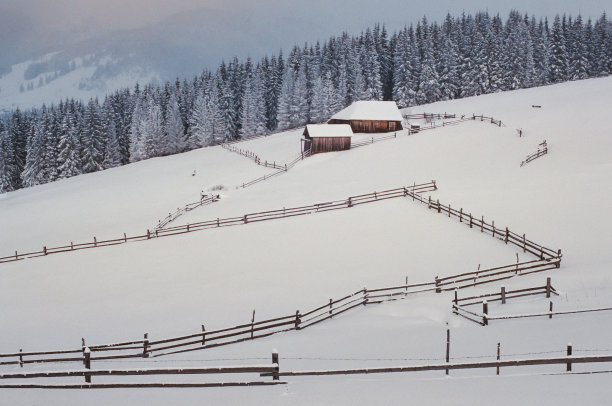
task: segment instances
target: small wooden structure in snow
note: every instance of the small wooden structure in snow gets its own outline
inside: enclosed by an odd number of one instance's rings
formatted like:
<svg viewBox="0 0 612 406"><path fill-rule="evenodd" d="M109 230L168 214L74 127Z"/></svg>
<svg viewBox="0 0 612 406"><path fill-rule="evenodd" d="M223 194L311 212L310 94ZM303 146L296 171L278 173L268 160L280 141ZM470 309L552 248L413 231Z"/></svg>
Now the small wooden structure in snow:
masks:
<svg viewBox="0 0 612 406"><path fill-rule="evenodd" d="M351 143L351 138L353 134L350 125L309 124L306 127L303 134L305 138L304 141L303 151L310 151L310 154L346 150L350 149Z"/></svg>
<svg viewBox="0 0 612 406"><path fill-rule="evenodd" d="M394 101L357 101L334 115L327 124L349 124L354 133L381 133L402 130L402 124L403 118L399 109Z"/></svg>

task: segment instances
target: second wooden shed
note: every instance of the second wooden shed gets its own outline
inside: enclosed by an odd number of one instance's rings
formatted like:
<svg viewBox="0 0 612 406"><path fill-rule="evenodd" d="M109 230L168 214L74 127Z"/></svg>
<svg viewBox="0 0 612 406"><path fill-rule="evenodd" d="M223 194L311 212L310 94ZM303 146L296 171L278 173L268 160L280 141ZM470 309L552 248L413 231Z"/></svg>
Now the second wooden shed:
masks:
<svg viewBox="0 0 612 406"><path fill-rule="evenodd" d="M303 150L306 151L310 150L310 154L346 150L350 149L351 143L351 138L353 134L350 125L344 124L337 125L319 124L310 124L306 126L303 135L305 136Z"/></svg>

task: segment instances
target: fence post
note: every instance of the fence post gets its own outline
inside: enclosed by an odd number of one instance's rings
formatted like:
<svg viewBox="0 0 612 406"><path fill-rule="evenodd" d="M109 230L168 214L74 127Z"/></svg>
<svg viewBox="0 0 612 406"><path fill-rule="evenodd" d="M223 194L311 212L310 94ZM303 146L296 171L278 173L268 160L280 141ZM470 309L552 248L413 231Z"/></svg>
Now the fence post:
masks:
<svg viewBox="0 0 612 406"><path fill-rule="evenodd" d="M295 321L295 328L296 330L300 330L300 328L299 326L301 322L299 311L300 310L296 310Z"/></svg>
<svg viewBox="0 0 612 406"><path fill-rule="evenodd" d="M273 376L273 380L279 380L279 356L277 350L273 350L272 355L272 363L275 364L276 364L276 369L272 376Z"/></svg>
<svg viewBox="0 0 612 406"><path fill-rule="evenodd" d="M508 244L509 236L509 230L507 226L506 229L505 234L505 238L504 240L506 244Z"/></svg>
<svg viewBox="0 0 612 406"><path fill-rule="evenodd" d="M247 224L247 220L248 222L247 218L247 214L245 214L243 218L244 224Z"/></svg>
<svg viewBox="0 0 612 406"><path fill-rule="evenodd" d="M253 309L252 316L251 328L250 337L252 340L254 337L254 325L255 313L255 309Z"/></svg>
<svg viewBox="0 0 612 406"><path fill-rule="evenodd" d="M83 363L84 361L84 367L87 369L91 369L91 352L89 348L90 347L85 347L83 351L84 358ZM85 374L85 382L87 383L91 383L91 375L89 374Z"/></svg>
<svg viewBox="0 0 612 406"><path fill-rule="evenodd" d="M448 364L450 360L450 329L447 329L446 336L447 340L446 341L446 363ZM446 375L450 374L449 373L449 369L447 367L446 371Z"/></svg>
<svg viewBox="0 0 612 406"><path fill-rule="evenodd" d="M492 232L492 236L495 237L495 231L494 220L492 220L492 230L493 230Z"/></svg>
<svg viewBox="0 0 612 406"><path fill-rule="evenodd" d="M20 352L19 359L19 363L21 368L23 368L24 363L23 360L23 355L20 354L24 351L21 349L18 351Z"/></svg>
<svg viewBox="0 0 612 406"><path fill-rule="evenodd" d="M451 206L449 202L448 209L448 216L450 219L451 213Z"/></svg>
<svg viewBox="0 0 612 406"><path fill-rule="evenodd" d="M429 196L428 201L428 209L432 208L431 207L431 196Z"/></svg>
<svg viewBox="0 0 612 406"><path fill-rule="evenodd" d="M95 236L93 237L94 243L94 247L97 247L97 240Z"/></svg>
<svg viewBox="0 0 612 406"><path fill-rule="evenodd" d="M568 343L567 348L567 355L569 358L572 354L572 344L570 343ZM572 366L571 362L567 361L566 371L571 372L572 370Z"/></svg>
<svg viewBox="0 0 612 406"><path fill-rule="evenodd" d="M364 287L363 289L363 293L364 299L363 304L365 307L368 303L368 291L366 287Z"/></svg>
<svg viewBox="0 0 612 406"><path fill-rule="evenodd" d="M483 325L488 325L488 303L485 299L483 302Z"/></svg>
<svg viewBox="0 0 612 406"><path fill-rule="evenodd" d="M150 239L150 231L151 230L147 229L147 239Z"/></svg>
<svg viewBox="0 0 612 406"><path fill-rule="evenodd" d="M469 227L472 228L473 228L473 218L471 212L469 215L470 222L469 223Z"/></svg>
<svg viewBox="0 0 612 406"><path fill-rule="evenodd" d="M437 212L440 213L441 211L439 199L437 199Z"/></svg>
<svg viewBox="0 0 612 406"><path fill-rule="evenodd" d="M148 333L144 333L143 348L143 358L148 358L149 356L149 344Z"/></svg>
<svg viewBox="0 0 612 406"><path fill-rule="evenodd" d="M501 302L502 304L506 304L506 291L505 286L502 286L501 289Z"/></svg>
<svg viewBox="0 0 612 406"><path fill-rule="evenodd" d="M45 246L44 245L43 250L44 255L47 255L47 247Z"/></svg>
<svg viewBox="0 0 612 406"><path fill-rule="evenodd" d="M526 238L524 233L523 236L523 251L526 252Z"/></svg>
<svg viewBox="0 0 612 406"><path fill-rule="evenodd" d="M551 292L551 277L547 277L546 284L546 297L549 298L550 298Z"/></svg>
<svg viewBox="0 0 612 406"><path fill-rule="evenodd" d="M558 261L556 263L556 268L559 268L560 267L561 255L562 257L561 253L561 249L559 249L558 252Z"/></svg>
<svg viewBox="0 0 612 406"><path fill-rule="evenodd" d="M332 312L332 300L330 297L329 302L329 313L330 317L333 317Z"/></svg>
<svg viewBox="0 0 612 406"><path fill-rule="evenodd" d="M203 324L201 325L202 333L202 346L205 346L206 340L206 334L205 325Z"/></svg>
<svg viewBox="0 0 612 406"><path fill-rule="evenodd" d="M124 242L127 243L127 237L125 232L124 235Z"/></svg>
<svg viewBox="0 0 612 406"><path fill-rule="evenodd" d="M460 213L459 218L461 224L462 222L462 214L463 216L462 208L460 208Z"/></svg>
<svg viewBox="0 0 612 406"><path fill-rule="evenodd" d="M458 306L458 292L457 288L455 288L454 293L454 300L453 300L456 306L457 304Z"/></svg>
<svg viewBox="0 0 612 406"><path fill-rule="evenodd" d="M540 259L542 260L544 259L543 248L544 247L540 247Z"/></svg>
<svg viewBox="0 0 612 406"><path fill-rule="evenodd" d="M484 230L484 216L482 216L481 219L481 234Z"/></svg>
<svg viewBox="0 0 612 406"><path fill-rule="evenodd" d="M500 361L500 344L498 341L497 346L497 361ZM498 363L496 370L496 374L499 375L500 371L500 368Z"/></svg>
<svg viewBox="0 0 612 406"><path fill-rule="evenodd" d="M436 289L436 293L441 293L441 287L440 289L439 284L440 284L438 276L435 276L435 283Z"/></svg>
<svg viewBox="0 0 612 406"><path fill-rule="evenodd" d="M549 319L552 319L553 306L553 302L551 300L549 303Z"/></svg>

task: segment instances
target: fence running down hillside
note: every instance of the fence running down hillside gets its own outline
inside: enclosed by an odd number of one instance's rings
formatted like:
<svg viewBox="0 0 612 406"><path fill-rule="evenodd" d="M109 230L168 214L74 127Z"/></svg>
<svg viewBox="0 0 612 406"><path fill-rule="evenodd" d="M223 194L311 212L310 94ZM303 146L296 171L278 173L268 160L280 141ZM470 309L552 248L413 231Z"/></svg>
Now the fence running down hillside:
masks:
<svg viewBox="0 0 612 406"><path fill-rule="evenodd" d="M185 213L190 211L198 207L211 204L220 200L220 195L208 195L202 194L200 201L186 204L183 208L178 208L175 212L167 214L169 215L158 222L153 231L162 229L171 222L172 222Z"/></svg>
<svg viewBox="0 0 612 406"><path fill-rule="evenodd" d="M238 148L231 144L225 143L221 144L221 147L229 151L237 153L254 161L258 165L286 171L288 171L287 164L276 163L276 161L272 161L268 162L267 160L262 161L260 157L253 152L245 149Z"/></svg>
<svg viewBox="0 0 612 406"><path fill-rule="evenodd" d="M107 246L117 245L135 241L142 241L154 238L187 233L212 228L217 228L244 224L261 221L304 215L333 210L349 208L357 205L406 196L410 194L419 194L431 191L437 190L435 180L431 182L383 191L348 197L347 199L313 204L313 205L281 209L263 212L250 213L237 217L212 220L159 229L153 231L147 230L145 234L129 237L124 233L123 237L109 240L98 240L95 236L92 242L74 244L72 242L68 245L57 247L45 247L40 251L20 253L16 250L14 255L0 258L0 263L4 263L54 254Z"/></svg>
<svg viewBox="0 0 612 406"><path fill-rule="evenodd" d="M497 120L492 117L489 117L481 115L475 115L469 116L463 115L457 119L454 114L452 115L437 115L424 113L423 115L412 115L406 116L407 118L418 119L429 119L437 117L441 119L456 118L451 121L441 121L443 122L432 121L425 125L421 125L416 128L409 126L407 130L409 135L423 131L438 128L452 126L468 121L475 121L488 122L499 127L503 126L501 120Z"/></svg>
<svg viewBox="0 0 612 406"><path fill-rule="evenodd" d="M262 321L255 321L255 311L252 316L251 322L232 327L208 331L202 326L203 331L179 337L151 341L146 333L143 340L85 347L84 341L81 350L38 352L22 352L0 355L1 365L7 365L48 362L71 362L84 360L86 347L92 353L100 353L106 355L90 356L90 361L127 358L156 357L194 351L256 339L291 330L301 330L337 316L357 307L401 299L417 293L456 290L559 268L562 256L560 250L554 251L512 232L507 228L503 230L495 227L494 222L490 225L482 219L476 219L470 214L464 214L462 208L458 211L420 195L423 191L436 189L435 182L351 197L347 199L302 207L249 214L242 217L199 223L190 227L210 228L289 217L318 212L348 208L356 205L399 197L405 197L424 204L439 213L447 213L449 218L455 216L471 228L490 233L493 238L516 245L539 259L441 277L437 276L430 282L371 289L364 288L338 299L332 300L305 312L298 310L292 314ZM187 232L182 226L161 230L169 235Z"/></svg>
<svg viewBox="0 0 612 406"><path fill-rule="evenodd" d="M548 153L547 143L545 139L543 142L539 144L539 147L537 151L527 156L525 160L521 162L520 167L521 165L521 167L530 162Z"/></svg>

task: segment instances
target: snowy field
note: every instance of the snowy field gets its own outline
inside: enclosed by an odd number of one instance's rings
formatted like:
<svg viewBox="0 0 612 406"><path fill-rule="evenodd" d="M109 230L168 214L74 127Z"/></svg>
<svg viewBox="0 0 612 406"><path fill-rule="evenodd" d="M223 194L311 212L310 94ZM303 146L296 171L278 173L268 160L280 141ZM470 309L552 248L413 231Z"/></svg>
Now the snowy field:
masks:
<svg viewBox="0 0 612 406"><path fill-rule="evenodd" d="M152 160L0 195L0 235L0 255L55 245L142 233L170 211L198 199L200 192L223 184L220 202L194 210L172 224L180 224L327 201L436 179L439 188L431 197L486 218L553 249L563 249L561 269L505 281L508 289L543 285L547 275L561 295L554 298L555 310L612 307L609 248L612 223L609 207L612 196L612 140L608 123L612 77L490 95L411 108L409 113L438 112L491 115L505 124L500 128L485 122L470 122L411 135L399 131L397 138L345 152L316 155L298 163L291 171L242 190L235 186L273 171L218 146ZM517 250L406 199L394 199L344 210L193 233L174 237L0 264L2 276L0 287L0 352L78 348L82 336L92 344L138 339L147 331L153 339L197 332L203 322L209 330L249 322L253 308L259 320L316 306L362 288L386 286L430 281L434 278L514 262ZM492 322L484 328L450 313L451 293L415 295L401 301L360 308L303 331L294 331L250 342L167 358L97 364L100 368L215 365L268 363L272 348L279 350L281 370L294 370L412 365L443 362L447 325L451 331L451 360L494 360L497 342L501 342L502 359L562 355L571 341L576 355L612 354L612 312ZM181 404L384 404L407 401L420 404L606 404L612 392L608 374L564 375L564 365L506 368L496 377L494 369L442 372L291 378L287 386L260 388L112 390L76 391L0 390L0 404L15 405L166 405L181 400ZM299 153L301 129L237 144L269 160L288 160ZM549 300L536 296L490 305L491 314L546 312ZM546 139L550 153L522 167L518 165ZM500 283L461 291L460 296L498 291ZM608 370L610 365L574 365L574 371ZM23 371L61 368L56 366L28 366ZM519 251L521 261L534 258Z"/></svg>

